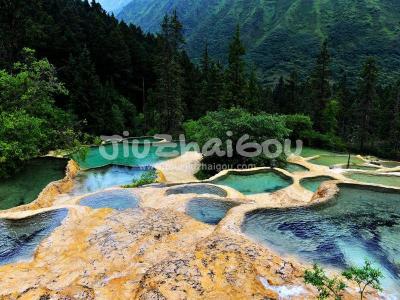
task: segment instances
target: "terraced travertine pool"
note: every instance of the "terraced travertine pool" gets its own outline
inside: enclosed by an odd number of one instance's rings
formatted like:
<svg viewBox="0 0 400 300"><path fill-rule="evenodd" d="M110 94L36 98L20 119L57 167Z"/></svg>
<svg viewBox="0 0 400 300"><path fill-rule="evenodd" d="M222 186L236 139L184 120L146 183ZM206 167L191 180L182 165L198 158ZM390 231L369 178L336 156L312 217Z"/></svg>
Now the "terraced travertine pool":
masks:
<svg viewBox="0 0 400 300"><path fill-rule="evenodd" d="M288 163L281 169L283 169L291 173L294 173L305 172L309 171L309 169L301 165L293 163Z"/></svg>
<svg viewBox="0 0 400 300"><path fill-rule="evenodd" d="M22 170L9 179L2 179L0 182L0 210L7 209L21 205L27 204L35 200L46 186L50 183L61 179L65 177L65 169L67 164L67 160L54 158L36 158L38 159L33 159L26 164Z"/></svg>
<svg viewBox="0 0 400 300"><path fill-rule="evenodd" d="M226 197L227 196L227 192L223 189L217 186L216 186L209 184L189 184L187 185L183 185L169 188L166 192L166 195L192 194L207 194L214 195L222 197Z"/></svg>
<svg viewBox="0 0 400 300"><path fill-rule="evenodd" d="M358 173L347 173L349 174L345 174L345 176L351 179L366 183L377 184L396 187L400 187L400 176L390 175L385 174L377 175L379 174Z"/></svg>
<svg viewBox="0 0 400 300"><path fill-rule="evenodd" d="M90 169L102 167L109 165L136 166L136 167L145 166L153 166L157 163L164 160L178 156L183 153L179 144L171 143L166 143L158 146L147 144L115 143L113 144L108 144L98 147L90 147L87 155L83 158L78 155L76 155L72 158L77 161L79 165L82 169Z"/></svg>
<svg viewBox="0 0 400 300"><path fill-rule="evenodd" d="M105 167L97 168L79 172L76 178L74 178L74 186L72 190L69 194L73 196L82 195L91 193L112 187L124 185L132 183L134 180L138 180L146 171L144 169L124 166L107 166Z"/></svg>
<svg viewBox="0 0 400 300"><path fill-rule="evenodd" d="M292 179L272 170L267 170L263 171L259 171L254 173L238 172L232 172L225 176L217 179L213 181L214 184L228 186L246 195L251 195L263 193L271 193L287 187L293 183Z"/></svg>
<svg viewBox="0 0 400 300"><path fill-rule="evenodd" d="M383 281L385 290L400 292L400 193L394 190L375 188L368 189L362 186L340 185L340 191L336 198L326 203L310 207L287 209L269 209L257 210L247 214L241 228L244 233L283 254L295 255L308 262L314 262L328 266L343 268L354 264L359 265L363 264L364 259L368 259L382 269L385 277Z"/></svg>
<svg viewBox="0 0 400 300"><path fill-rule="evenodd" d="M81 199L79 204L85 206L90 207L94 209L105 208L109 208L121 211L131 208L135 208L139 207L139 198L129 191L127 190L110 190L96 193L85 197Z"/></svg>
<svg viewBox="0 0 400 300"><path fill-rule="evenodd" d="M186 214L187 214L197 220L211 225L217 225L225 216L229 210L241 204L242 203L231 201L227 201L210 198L202 197L204 198L196 198L189 201L186 206Z"/></svg>
<svg viewBox="0 0 400 300"><path fill-rule="evenodd" d="M8 264L31 259L39 243L51 234L55 228L61 225L61 223L68 213L68 209L59 209L38 214L22 219L0 219L0 265Z"/></svg>
<svg viewBox="0 0 400 300"><path fill-rule="evenodd" d="M341 164L347 164L348 160L348 156L344 155L322 155L319 157L308 161L314 164L326 166L331 166ZM351 156L350 163L352 164L359 165L365 162L360 158L355 156Z"/></svg>
<svg viewBox="0 0 400 300"><path fill-rule="evenodd" d="M350 164L349 168L347 168L347 165L343 165L335 167L335 169L346 169L361 170L370 171L374 171L380 168L377 167L369 166L353 164Z"/></svg>
<svg viewBox="0 0 400 300"><path fill-rule="evenodd" d="M334 180L334 178L327 176L319 176L317 177L313 177L305 178L300 181L300 184L306 189L312 192L316 192L319 188L322 183L326 181L333 180Z"/></svg>
<svg viewBox="0 0 400 300"><path fill-rule="evenodd" d="M400 162L394 161L384 161L380 162L380 165L385 168L393 168L400 167Z"/></svg>
<svg viewBox="0 0 400 300"><path fill-rule="evenodd" d="M307 157L311 157L319 155L337 155L341 153L339 153L327 150L320 149L311 147L303 147L301 152L300 155L301 156L307 158ZM292 149L293 152L296 149Z"/></svg>

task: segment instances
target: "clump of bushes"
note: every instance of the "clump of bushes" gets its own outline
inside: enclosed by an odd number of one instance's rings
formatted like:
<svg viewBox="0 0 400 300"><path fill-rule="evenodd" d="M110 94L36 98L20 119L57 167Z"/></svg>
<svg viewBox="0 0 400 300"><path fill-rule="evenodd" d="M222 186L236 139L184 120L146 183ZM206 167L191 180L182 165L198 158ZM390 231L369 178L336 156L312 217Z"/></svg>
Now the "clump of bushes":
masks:
<svg viewBox="0 0 400 300"><path fill-rule="evenodd" d="M147 185L152 184L157 182L157 175L156 170L151 170L142 174L141 178L135 181L131 184L123 186L123 188L135 188Z"/></svg>
<svg viewBox="0 0 400 300"><path fill-rule="evenodd" d="M305 283L315 286L319 293L318 299L327 299L332 298L336 300L342 299L344 290L347 287L343 279L337 276L333 278L328 277L323 269L317 265L314 265L312 270L306 270L304 276ZM346 270L341 275L349 281L356 283L359 289L360 299L364 299L364 295L367 288L373 289L377 291L382 291L380 280L383 276L381 271L379 269L373 268L370 262L366 261L363 267L352 267Z"/></svg>

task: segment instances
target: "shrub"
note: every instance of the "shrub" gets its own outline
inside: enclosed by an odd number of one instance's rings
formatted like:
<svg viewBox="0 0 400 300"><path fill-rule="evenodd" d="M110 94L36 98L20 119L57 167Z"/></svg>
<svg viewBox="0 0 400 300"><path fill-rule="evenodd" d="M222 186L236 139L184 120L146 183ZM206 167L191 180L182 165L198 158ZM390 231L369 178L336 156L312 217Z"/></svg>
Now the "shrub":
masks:
<svg viewBox="0 0 400 300"><path fill-rule="evenodd" d="M197 142L201 148L209 141L216 138L220 139L223 143L218 148L225 152L228 150L227 141L232 141L233 149L231 157L225 155L221 157L215 154L211 156L207 156L203 158L202 163L210 165L228 165L233 168L241 164L248 164L260 166L271 165L272 160L263 155L255 157L245 157L236 152L236 144L242 136L248 135L248 139L243 143L256 143L261 144L265 141L271 139L275 139L283 143L286 138L288 138L291 132L285 125L285 120L283 116L264 114L260 114L254 115L242 109L236 108L232 108L209 113L205 116L196 121L189 121L184 124L185 136L191 141ZM286 157L282 154L276 159L280 161L285 161ZM245 150L251 152L256 149L249 148ZM227 135L227 132L232 133ZM273 152L274 149L269 149Z"/></svg>
<svg viewBox="0 0 400 300"><path fill-rule="evenodd" d="M337 277L332 279L327 276L322 268L321 269L318 265L314 265L312 270L306 270L304 277L306 284L310 284L316 287L319 293L319 299L326 299L332 296L336 300L342 299L342 294L346 286L342 280Z"/></svg>
<svg viewBox="0 0 400 300"><path fill-rule="evenodd" d="M141 177L141 178L135 181L131 184L123 186L123 188L135 188L151 184L155 183L157 181L157 177L156 170L152 170L144 173Z"/></svg>
<svg viewBox="0 0 400 300"><path fill-rule="evenodd" d="M342 294L346 286L342 279L338 277L330 278L326 275L323 269L317 265L314 265L312 270L306 270L304 276L305 283L310 284L317 288L319 294L318 299L326 299L333 296L335 300L342 300ZM347 280L355 282L358 286L361 300L364 299L364 294L367 287L370 287L378 291L382 291L380 282L380 278L383 277L382 273L379 269L373 268L370 262L366 261L363 267L352 267L344 271L342 274Z"/></svg>
<svg viewBox="0 0 400 300"><path fill-rule="evenodd" d="M363 299L366 288L370 287L381 292L382 288L380 282L380 278L383 276L381 271L379 269L373 268L370 262L366 261L363 267L360 268L356 267L352 267L341 274L347 279L356 282L359 288L360 299Z"/></svg>

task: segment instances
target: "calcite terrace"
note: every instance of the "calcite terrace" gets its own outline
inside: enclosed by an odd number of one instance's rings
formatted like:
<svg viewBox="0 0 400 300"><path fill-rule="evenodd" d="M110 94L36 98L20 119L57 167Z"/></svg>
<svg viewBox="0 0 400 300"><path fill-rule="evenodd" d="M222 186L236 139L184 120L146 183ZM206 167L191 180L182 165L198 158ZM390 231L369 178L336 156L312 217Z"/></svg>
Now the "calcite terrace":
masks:
<svg viewBox="0 0 400 300"><path fill-rule="evenodd" d="M42 212L66 207L69 212L62 224L38 246L31 260L0 266L0 299L316 299L316 291L304 284L303 275L305 269L310 267L291 257L282 257L265 247L249 239L241 233L240 227L245 213L258 208L301 206L327 200L338 191L334 181L323 185L316 194L304 190L299 183L301 178L329 173L338 182L353 182L322 167L318 167L301 160L295 161L308 167L310 171L307 175L282 172L293 179L293 185L275 193L247 197L232 189L223 187L226 193L206 196L220 201L233 200L242 204L230 210L226 216L216 227L197 221L185 214L186 203L199 196L190 189L177 189L174 180L180 184L196 181L190 171L179 171L178 165L189 163L195 166L199 159L197 155L189 154L168 162L175 165L172 172L164 162L159 168L166 183L128 190L139 199L139 208L118 211L107 208L93 209L79 205L80 198L54 197L44 202L40 198L29 207L2 212L1 217L18 219ZM347 289L345 299L351 299L358 297L354 289ZM369 299L376 299L378 295L368 294ZM172 188L183 193L171 193ZM220 177L230 171L224 171Z"/></svg>

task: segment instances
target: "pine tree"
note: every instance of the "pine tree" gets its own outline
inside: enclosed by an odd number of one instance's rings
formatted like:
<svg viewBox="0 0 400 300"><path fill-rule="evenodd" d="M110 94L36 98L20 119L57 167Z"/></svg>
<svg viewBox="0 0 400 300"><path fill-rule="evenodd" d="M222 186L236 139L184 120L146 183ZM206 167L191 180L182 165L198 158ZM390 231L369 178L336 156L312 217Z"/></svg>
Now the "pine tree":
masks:
<svg viewBox="0 0 400 300"><path fill-rule="evenodd" d="M354 113L354 104L352 100L352 97L348 81L347 74L343 69L341 72L341 76L337 85L336 98L338 102L338 133L342 138L348 139L352 134L353 127L352 125L353 121L354 121L352 117Z"/></svg>
<svg viewBox="0 0 400 300"><path fill-rule="evenodd" d="M247 86L247 93L246 98L247 100L244 107L246 109L253 112L260 111L262 106L261 101L262 89L259 83L256 73L253 69L250 75Z"/></svg>
<svg viewBox="0 0 400 300"><path fill-rule="evenodd" d="M327 41L324 41L322 45L320 53L319 53L314 71L311 76L312 99L314 112L313 117L316 130L323 131L322 124L323 120L322 119L323 112L326 106L331 95L330 78L331 74L330 69L330 57L327 46Z"/></svg>
<svg viewBox="0 0 400 300"><path fill-rule="evenodd" d="M287 81L287 92L286 103L284 113L287 114L291 114L296 113L300 109L299 88L299 80L298 75L296 71L292 71L289 78Z"/></svg>
<svg viewBox="0 0 400 300"><path fill-rule="evenodd" d="M243 57L245 54L245 48L241 40L240 33L240 28L238 24L235 33L229 47L229 51L227 75L227 101L229 102L227 106L243 106L245 101L245 89L246 85L245 74L245 63Z"/></svg>
<svg viewBox="0 0 400 300"><path fill-rule="evenodd" d="M281 76L273 91L273 96L272 94L273 102L273 112L277 113L281 113L285 110L284 108L286 105L286 99L285 95L286 95L285 91L286 87L285 86L285 82L282 76Z"/></svg>
<svg viewBox="0 0 400 300"><path fill-rule="evenodd" d="M389 138L393 154L394 155L398 158L399 156L400 158L400 138L399 140L400 134L400 79L395 86L393 90L394 90L393 97L394 99L392 109L391 127L390 134Z"/></svg>
<svg viewBox="0 0 400 300"><path fill-rule="evenodd" d="M184 119L183 94L183 70L180 62L181 56L181 50L184 41L182 31L182 26L178 19L175 11L171 17L165 16L161 27L162 29L159 38L159 54L157 58L157 63L156 72L158 79L153 94L153 99L156 103L156 126L164 133L178 133Z"/></svg>
<svg viewBox="0 0 400 300"><path fill-rule="evenodd" d="M105 106L100 100L99 94L102 88L100 81L96 73L95 67L91 60L89 51L85 46L77 58L70 56L69 63L64 76L67 78L68 86L67 86L70 91L70 100L67 108L78 117L79 120L82 120L86 127L85 129L93 133L104 133L100 131L105 127L103 116L104 116Z"/></svg>
<svg viewBox="0 0 400 300"><path fill-rule="evenodd" d="M201 78L199 95L196 100L195 109L193 110L192 117L196 119L202 116L207 112L211 105L216 104L212 102L212 97L214 96L211 89L211 77L210 58L208 52L208 45L206 42L200 65Z"/></svg>
<svg viewBox="0 0 400 300"><path fill-rule="evenodd" d="M361 152L365 151L365 147L368 142L370 137L373 132L373 122L374 104L376 104L377 98L377 94L376 87L378 75L378 69L374 58L368 58L365 64L361 75L361 79L359 92L358 107L358 119L359 141L359 148Z"/></svg>
<svg viewBox="0 0 400 300"><path fill-rule="evenodd" d="M183 52L181 58L181 64L183 71L183 87L182 85L183 98L182 98L185 117L189 119L195 117L199 113L205 113L201 104L197 107L200 92L201 88L201 75L199 70L197 66L192 63L186 52Z"/></svg>

